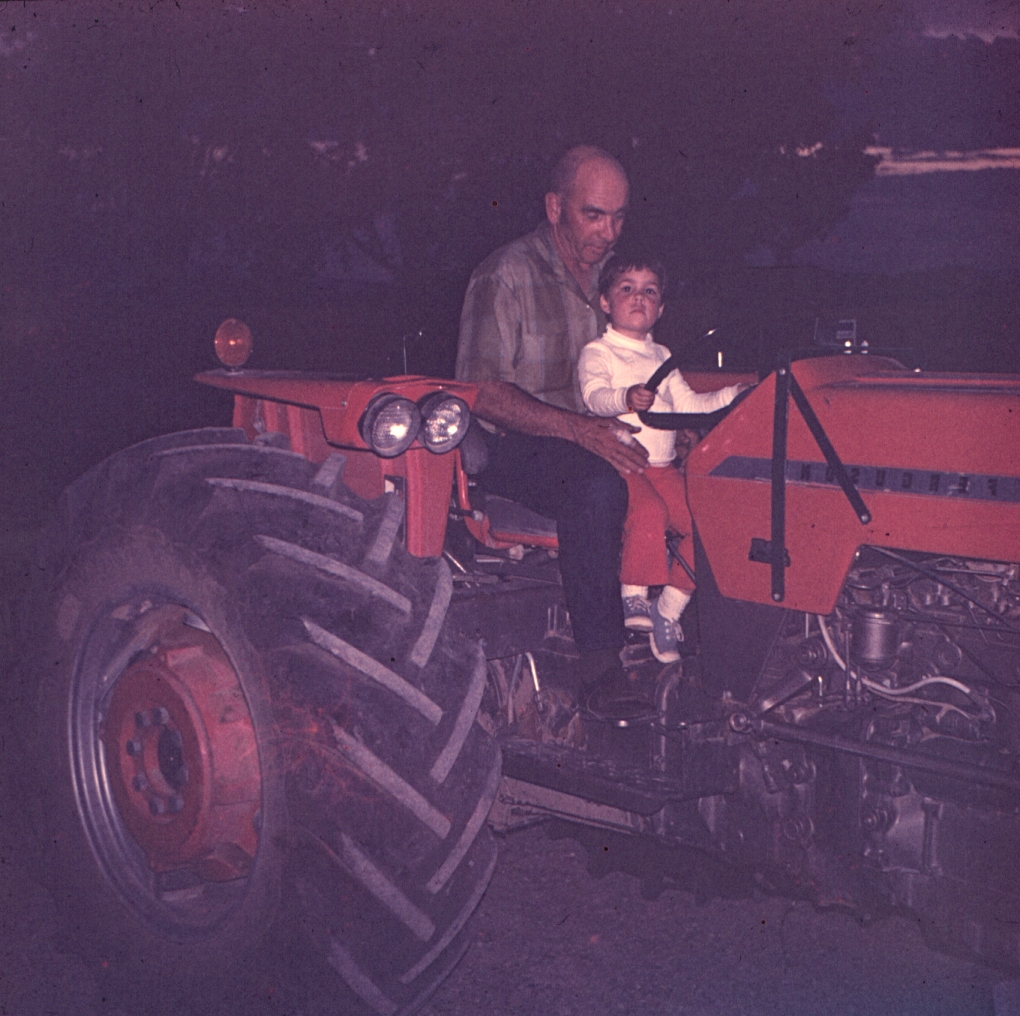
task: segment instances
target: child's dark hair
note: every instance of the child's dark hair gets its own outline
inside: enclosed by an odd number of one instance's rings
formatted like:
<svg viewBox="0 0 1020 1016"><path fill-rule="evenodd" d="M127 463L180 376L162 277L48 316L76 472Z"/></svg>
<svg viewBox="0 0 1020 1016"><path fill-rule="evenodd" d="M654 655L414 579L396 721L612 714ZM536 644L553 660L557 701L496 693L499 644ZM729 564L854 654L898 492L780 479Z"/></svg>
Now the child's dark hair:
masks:
<svg viewBox="0 0 1020 1016"><path fill-rule="evenodd" d="M663 261L657 257L647 256L641 252L623 251L612 255L601 271L598 286L599 296L605 296L618 278L626 272L633 270L645 270L657 276L659 283L660 295L664 295L666 287L666 277Z"/></svg>

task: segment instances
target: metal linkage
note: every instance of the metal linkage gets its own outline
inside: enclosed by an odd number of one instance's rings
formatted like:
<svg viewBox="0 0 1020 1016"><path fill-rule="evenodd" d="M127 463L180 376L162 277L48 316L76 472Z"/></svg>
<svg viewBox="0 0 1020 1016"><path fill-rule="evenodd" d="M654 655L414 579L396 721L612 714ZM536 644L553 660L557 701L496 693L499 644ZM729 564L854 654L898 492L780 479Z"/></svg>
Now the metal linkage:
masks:
<svg viewBox="0 0 1020 1016"><path fill-rule="evenodd" d="M788 403L791 396L830 468L833 472L862 525L869 524L872 516L793 373L788 359L783 358L776 371L771 470L771 535L768 558L771 568L771 596L779 604L785 597L785 568L788 564L785 546L785 499L788 421Z"/></svg>
<svg viewBox="0 0 1020 1016"><path fill-rule="evenodd" d="M735 732L751 734L758 738L771 738L823 748L889 763L903 768L926 772L952 779L1000 788L1020 795L1020 776L982 766L873 743L860 743L838 736L811 731L788 724L769 721L741 712L731 714L730 725Z"/></svg>
<svg viewBox="0 0 1020 1016"><path fill-rule="evenodd" d="M773 426L771 491L771 522L770 545L771 589L772 600L780 603L785 597L785 479L787 453L788 407L791 373L789 364L781 364L776 372Z"/></svg>
<svg viewBox="0 0 1020 1016"><path fill-rule="evenodd" d="M819 420L796 379L790 370L789 375L789 389L795 403L827 462L833 472L862 525L870 523L872 516L846 469L828 438Z"/></svg>

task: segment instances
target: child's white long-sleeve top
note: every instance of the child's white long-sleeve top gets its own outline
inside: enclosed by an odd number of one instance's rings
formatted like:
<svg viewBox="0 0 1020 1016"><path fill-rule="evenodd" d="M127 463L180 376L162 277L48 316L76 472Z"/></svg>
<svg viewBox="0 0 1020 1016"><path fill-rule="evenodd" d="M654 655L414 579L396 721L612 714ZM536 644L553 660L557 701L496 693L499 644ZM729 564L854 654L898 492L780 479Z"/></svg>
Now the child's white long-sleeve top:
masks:
<svg viewBox="0 0 1020 1016"><path fill-rule="evenodd" d="M629 387L647 382L654 372L671 354L667 348L654 342L650 333L641 341L623 335L610 326L602 336L586 345L581 352L578 364L579 381L585 405L595 415L616 417L641 429L635 436L648 451L650 466L668 465L676 457L675 432L643 427L636 413L627 413L626 394ZM679 371L673 370L659 387L651 412L697 413L712 412L729 404L738 393L739 386L729 386L710 393L696 394L684 380Z"/></svg>

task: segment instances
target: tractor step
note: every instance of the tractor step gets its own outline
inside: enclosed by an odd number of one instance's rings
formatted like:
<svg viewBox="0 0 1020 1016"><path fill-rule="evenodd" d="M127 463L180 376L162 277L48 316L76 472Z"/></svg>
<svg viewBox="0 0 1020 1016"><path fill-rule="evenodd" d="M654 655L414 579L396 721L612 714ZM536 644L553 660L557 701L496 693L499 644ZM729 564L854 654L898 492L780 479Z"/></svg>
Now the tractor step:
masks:
<svg viewBox="0 0 1020 1016"><path fill-rule="evenodd" d="M603 757L593 757L572 748L553 743L543 743L513 736L502 742L503 774L512 778L646 816L659 812L668 801L689 797L681 781L655 774L634 764Z"/></svg>

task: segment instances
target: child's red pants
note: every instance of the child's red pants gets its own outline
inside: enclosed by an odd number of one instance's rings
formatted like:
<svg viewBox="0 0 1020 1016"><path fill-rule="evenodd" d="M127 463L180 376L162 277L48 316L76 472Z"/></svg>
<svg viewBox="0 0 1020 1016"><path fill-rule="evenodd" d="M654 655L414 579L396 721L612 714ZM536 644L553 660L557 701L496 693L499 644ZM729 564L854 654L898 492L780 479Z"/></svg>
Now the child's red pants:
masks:
<svg viewBox="0 0 1020 1016"><path fill-rule="evenodd" d="M643 586L668 584L686 591L693 591L695 587L685 570L668 556L665 543L665 531L670 528L685 537L680 543L680 553L693 572L692 521L687 505L684 478L674 465L663 467L647 467L642 474L631 473L626 476L629 500L624 529L620 579L623 584Z"/></svg>

